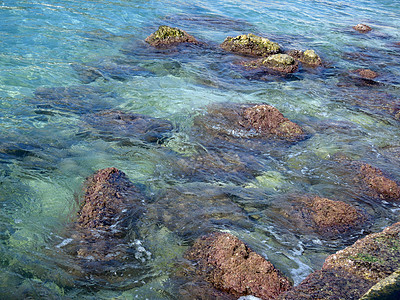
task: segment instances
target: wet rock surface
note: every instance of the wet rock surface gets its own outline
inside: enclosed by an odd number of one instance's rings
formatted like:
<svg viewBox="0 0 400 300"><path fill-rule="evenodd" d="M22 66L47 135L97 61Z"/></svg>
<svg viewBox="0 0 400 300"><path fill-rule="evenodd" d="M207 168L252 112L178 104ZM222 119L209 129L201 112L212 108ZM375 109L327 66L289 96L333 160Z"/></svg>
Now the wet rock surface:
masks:
<svg viewBox="0 0 400 300"><path fill-rule="evenodd" d="M381 280L390 275L400 267L400 223L396 223L386 228L382 232L371 234L359 240L353 245L342 250L328 257L325 261L323 269L341 269L349 273L362 278L371 282L371 286Z"/></svg>
<svg viewBox="0 0 400 300"><path fill-rule="evenodd" d="M190 260L195 261L198 269L214 287L227 292L235 296L252 295L265 299L275 299L280 294L290 289L291 284L273 265L258 254L254 252L245 244L236 237L228 233L216 232L210 235L197 239L193 246L186 252L185 257Z"/></svg>
<svg viewBox="0 0 400 300"><path fill-rule="evenodd" d="M311 274L300 284L289 291L281 295L278 299L283 300L303 300L310 299L308 300L318 299L322 300L341 299L357 300L367 291L370 286L370 282L362 278L353 276L348 273L341 270L320 270Z"/></svg>
<svg viewBox="0 0 400 300"><path fill-rule="evenodd" d="M365 293L359 300L395 300L400 299L400 270L397 270L389 276L385 278L380 281Z"/></svg>
<svg viewBox="0 0 400 300"><path fill-rule="evenodd" d="M199 42L192 36L183 30L163 25L159 27L157 31L153 33L144 40L153 47L160 48L166 48L178 45L178 44L187 43L198 44Z"/></svg>
<svg viewBox="0 0 400 300"><path fill-rule="evenodd" d="M86 125L90 127L94 135L107 140L124 140L124 139L132 141L138 140L151 143L162 143L164 139L170 135L174 128L173 124L166 120L151 117L139 114L125 112L121 111L108 110L86 115L83 119Z"/></svg>
<svg viewBox="0 0 400 300"><path fill-rule="evenodd" d="M372 30L373 29L369 26L365 24L360 24L362 23L358 24L354 26L353 25L353 29L361 33L366 33Z"/></svg>
<svg viewBox="0 0 400 300"><path fill-rule="evenodd" d="M265 147L264 142L275 139L293 142L304 137L304 133L300 126L284 117L282 113L277 109L267 104L233 104L227 103L225 104L217 104L209 107L206 114L196 117L194 121L194 137L202 139L202 143L206 145L210 143L213 144L225 141L242 145L249 148L254 149Z"/></svg>
<svg viewBox="0 0 400 300"><path fill-rule="evenodd" d="M287 53L287 54L299 61L307 66L315 67L317 66L321 66L322 64L322 60L314 50L307 50L303 51L299 50L292 50Z"/></svg>
<svg viewBox="0 0 400 300"><path fill-rule="evenodd" d="M221 48L227 51L238 53L243 55L258 56L267 56L272 54L276 54L281 52L280 46L278 44L267 39L253 34L248 34L246 35L240 35L236 37L227 37L221 45L220 44Z"/></svg>
<svg viewBox="0 0 400 300"><path fill-rule="evenodd" d="M126 174L115 168L106 168L98 171L86 180L84 198L81 209L79 210L75 228L76 232L73 236L74 240L78 241L76 253L79 257L87 261L110 261L125 256L128 242L124 239L135 220L139 218L144 210L144 196L136 186L127 178Z"/></svg>
<svg viewBox="0 0 400 300"><path fill-rule="evenodd" d="M400 201L400 187L398 183L384 175L382 171L366 163L356 163L357 168L359 169L359 175L355 178L356 182L363 184L367 194L372 197L390 201Z"/></svg>
<svg viewBox="0 0 400 300"><path fill-rule="evenodd" d="M364 78L365 79L374 79L379 76L378 73L369 69L358 69L354 71L354 72L360 75L360 77Z"/></svg>
<svg viewBox="0 0 400 300"><path fill-rule="evenodd" d="M297 72L298 68L298 64L293 57L286 54L273 54L264 59L257 60L248 62L243 62L242 65L250 69L266 69L266 71L270 70L285 74Z"/></svg>

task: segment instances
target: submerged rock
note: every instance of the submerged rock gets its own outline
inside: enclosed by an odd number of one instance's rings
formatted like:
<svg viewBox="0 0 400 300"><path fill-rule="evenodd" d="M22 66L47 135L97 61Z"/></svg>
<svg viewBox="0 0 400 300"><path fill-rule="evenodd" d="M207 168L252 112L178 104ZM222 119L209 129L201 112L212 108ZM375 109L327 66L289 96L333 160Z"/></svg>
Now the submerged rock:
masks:
<svg viewBox="0 0 400 300"><path fill-rule="evenodd" d="M107 140L133 139L133 140L137 139L143 141L153 143L162 143L164 139L168 137L174 128L173 124L169 121L157 118L150 117L148 116L120 111L109 110L91 114L87 114L84 118L85 123L92 128L93 134Z"/></svg>
<svg viewBox="0 0 400 300"><path fill-rule="evenodd" d="M254 35L255 34L249 34L245 35L240 35L236 37L227 37L221 45L224 50L241 54L255 56L267 56L273 54L280 53L281 51L280 47L277 43L269 41L269 39Z"/></svg>
<svg viewBox="0 0 400 300"><path fill-rule="evenodd" d="M365 24L358 24L354 26L353 25L353 29L361 33L366 33L372 30L373 29L369 26Z"/></svg>
<svg viewBox="0 0 400 300"><path fill-rule="evenodd" d="M247 295L253 295L265 299L274 299L280 294L290 289L291 283L268 261L253 251L245 244L236 237L228 233L216 232L210 235L202 237L195 241L194 245L186 252L185 258L196 262L198 268L208 282L212 283L214 287L232 294L237 297Z"/></svg>
<svg viewBox="0 0 400 300"><path fill-rule="evenodd" d="M143 211L143 205L144 197L140 191L128 178L125 173L115 168L106 168L98 171L87 179L85 185L85 192L82 206L78 213L78 218L76 222L76 234L72 237L79 242L77 246L76 253L79 257L91 261L108 261L123 257L128 246L128 241L123 240L134 221L140 217Z"/></svg>
<svg viewBox="0 0 400 300"><path fill-rule="evenodd" d="M369 69L358 69L353 72L355 72L360 75L360 77L364 78L365 79L376 79L374 78L378 77L378 73Z"/></svg>
<svg viewBox="0 0 400 300"><path fill-rule="evenodd" d="M291 56L295 59L299 61L308 66L313 66L313 67L322 65L322 61L320 57L318 56L314 50L308 50L304 51L298 50L292 50L287 53L287 54Z"/></svg>
<svg viewBox="0 0 400 300"><path fill-rule="evenodd" d="M164 48L174 46L178 44L185 43L189 43L196 44L200 43L193 37L186 32L180 29L167 26L163 25L164 26L159 26L158 30L146 38L145 41L154 47L160 48Z"/></svg>
<svg viewBox="0 0 400 300"><path fill-rule="evenodd" d="M196 183L174 188L171 188L159 195L154 203L148 206L148 210L146 214L146 218L155 220L159 223L163 224L170 230L188 239L194 239L204 234L227 227L248 227L250 223L246 216L245 212L227 196L223 189L211 185Z"/></svg>
<svg viewBox="0 0 400 300"><path fill-rule="evenodd" d="M357 182L361 183L366 190L366 192L369 196L386 200L391 201L400 201L400 185L396 182L390 178L386 177L382 171L368 164L364 163L356 163L356 165L359 169L359 173L355 179Z"/></svg>
<svg viewBox="0 0 400 300"><path fill-rule="evenodd" d="M400 221L386 228L381 232L368 235L361 239L351 246L337 252L326 259L322 269L340 269L370 281L374 284L390 275L395 271L400 268Z"/></svg>

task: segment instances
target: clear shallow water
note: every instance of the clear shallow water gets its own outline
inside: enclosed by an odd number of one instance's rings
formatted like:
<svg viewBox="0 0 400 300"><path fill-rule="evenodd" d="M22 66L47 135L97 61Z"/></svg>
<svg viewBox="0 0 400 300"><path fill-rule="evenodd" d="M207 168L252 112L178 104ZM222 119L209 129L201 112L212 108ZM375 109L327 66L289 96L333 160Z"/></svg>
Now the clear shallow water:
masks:
<svg viewBox="0 0 400 300"><path fill-rule="evenodd" d="M312 270L320 268L326 255L344 247L366 232L343 240L321 240L315 235L303 235L275 215L291 194L308 193L345 201L370 212L373 220L367 231L376 231L399 219L398 207L357 197L346 177L330 159L336 152L373 164L399 180L399 122L394 116L399 107L400 91L400 48L394 44L400 41L400 5L395 1L359 1L355 4L339 1L200 1L0 1L0 208L0 266L0 292L2 297L21 298L29 295L35 298L105 298L174 299L173 279L174 265L191 242L191 238L170 230L166 225L145 218L139 234L131 233L132 250L138 252L138 240L152 254L150 259L131 261L135 272L118 274L122 281L109 280L108 284L75 271L78 267L63 245L68 241L68 224L74 221L84 179L98 169L113 166L125 171L132 181L145 185L150 204L159 202L165 190L181 189L189 193L209 190L212 195L225 195L242 210L245 221L231 224L216 223L210 227L232 231L269 259L297 284ZM189 137L193 118L203 112L206 105L220 102L255 103L264 102L275 106L287 117L301 124L310 134L308 139L288 147L268 148L251 156L254 161L253 176L193 173L182 175L176 166L181 154L191 155L203 147ZM280 43L284 49L314 49L325 61L325 69L304 70L285 78L277 77L264 79L248 76L234 65L241 58L224 52L217 46L227 37L250 32L260 34ZM112 108L166 119L177 125L176 133L162 146L149 146L133 138L126 144L119 139L106 139L83 120L84 113ZM166 51L153 50L143 40L161 24L181 27L210 46ZM67 103L37 96L41 88L72 87L82 97ZM349 69L370 68L382 74L377 80L381 85L366 85L349 76ZM102 70L102 77L88 83L79 74L80 66L92 66ZM367 23L375 29L364 36L350 29L357 23Z"/></svg>

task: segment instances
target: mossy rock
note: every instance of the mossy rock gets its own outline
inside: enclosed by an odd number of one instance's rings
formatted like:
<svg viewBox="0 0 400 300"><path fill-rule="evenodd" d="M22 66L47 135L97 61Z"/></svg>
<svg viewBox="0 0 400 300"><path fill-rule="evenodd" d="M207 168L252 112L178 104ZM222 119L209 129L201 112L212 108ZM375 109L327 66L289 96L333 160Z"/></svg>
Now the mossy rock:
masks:
<svg viewBox="0 0 400 300"><path fill-rule="evenodd" d="M322 60L314 50L308 50L304 51L296 50L292 50L287 53L287 54L299 61L307 66L309 66L314 67L322 65Z"/></svg>
<svg viewBox="0 0 400 300"><path fill-rule="evenodd" d="M221 49L222 48L227 51L239 53L244 55L259 56L267 56L273 54L280 53L281 51L280 45L269 40L269 39L254 35L255 34L248 34L246 35L240 35L236 37L227 37L221 45Z"/></svg>
<svg viewBox="0 0 400 300"><path fill-rule="evenodd" d="M158 30L146 38L145 41L151 45L155 47L162 48L173 46L183 43L189 43L198 44L199 42L192 36L183 30L163 25L159 26Z"/></svg>
<svg viewBox="0 0 400 300"><path fill-rule="evenodd" d="M242 65L249 69L265 68L282 73L291 73L296 72L298 68L298 64L294 58L286 54L273 54L264 59L260 59L247 62L242 62Z"/></svg>
<svg viewBox="0 0 400 300"><path fill-rule="evenodd" d="M389 276L380 281L375 285L371 288L359 300L393 300L400 299L400 268L398 270L394 272Z"/></svg>

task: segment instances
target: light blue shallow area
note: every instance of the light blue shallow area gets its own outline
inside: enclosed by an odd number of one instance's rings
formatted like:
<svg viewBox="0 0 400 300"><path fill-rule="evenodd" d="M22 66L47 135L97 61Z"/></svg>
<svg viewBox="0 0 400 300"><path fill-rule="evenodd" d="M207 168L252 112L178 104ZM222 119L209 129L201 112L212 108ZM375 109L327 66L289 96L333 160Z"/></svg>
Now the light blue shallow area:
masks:
<svg viewBox="0 0 400 300"><path fill-rule="evenodd" d="M326 256L352 243L357 238L400 220L398 204L360 199L342 177L342 171L331 167L331 157L342 154L352 159L367 162L383 170L399 182L400 145L399 141L400 95L400 1L313 1L299 0L277 1L231 1L217 0L195 1L112 1L0 0L0 297L51 299L65 298L88 299L178 299L174 282L175 262L180 261L184 252L193 241L170 230L163 224L149 221L138 235L132 234L132 242L139 241L152 253L150 260L133 262L138 273L118 274L123 280L106 284L81 273L75 260L62 249L69 238L68 229L76 218L84 180L98 169L114 166L124 171L132 181L145 187L150 203L156 202L164 190L180 186L190 189L204 186L222 189L246 213L250 226L215 226L238 236L269 260L297 285L312 271L320 268ZM194 118L205 113L208 104L225 103L267 103L276 107L288 118L300 124L308 133L307 140L279 149L268 148L254 155L258 165L256 177L243 181L224 176L196 179L175 174L177 161L204 148L189 137ZM279 203L281 195L308 193L344 201L371 214L371 227L342 240L325 240L313 235L295 233L278 218L274 219L273 203ZM240 56L225 52L218 46L226 37L253 32L277 42L285 49L315 50L323 59L323 67L315 69L302 68L294 75L263 77L250 75L239 67ZM112 109L166 119L176 126L174 133L163 145L153 146L132 138L127 142L105 136L85 122L85 114L104 109ZM182 28L208 46L157 50L145 43L145 38L163 24ZM76 103L66 103L54 96L44 100L36 95L45 88L72 88L83 97ZM381 75L373 82L357 81L352 70L368 67ZM101 70L102 76L86 83L79 72L85 66ZM369 24L373 31L362 35L351 28L358 23ZM88 88L98 92L86 92Z"/></svg>

